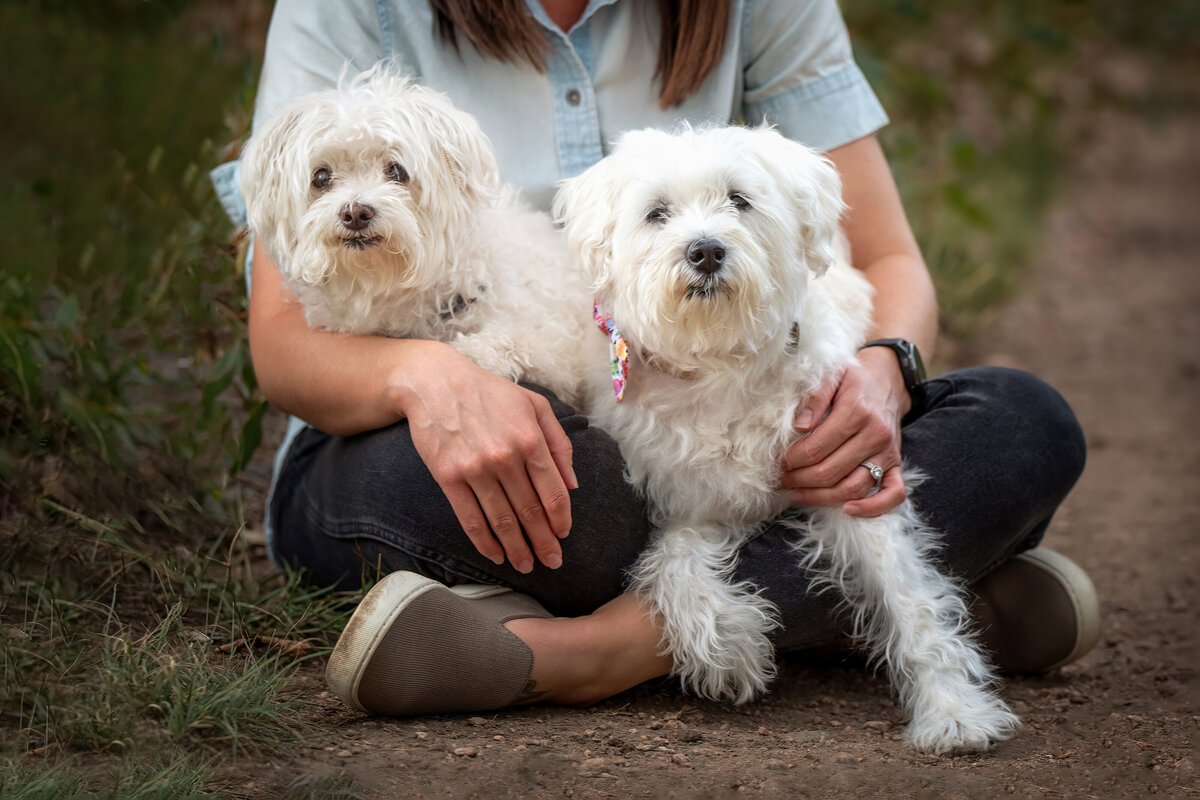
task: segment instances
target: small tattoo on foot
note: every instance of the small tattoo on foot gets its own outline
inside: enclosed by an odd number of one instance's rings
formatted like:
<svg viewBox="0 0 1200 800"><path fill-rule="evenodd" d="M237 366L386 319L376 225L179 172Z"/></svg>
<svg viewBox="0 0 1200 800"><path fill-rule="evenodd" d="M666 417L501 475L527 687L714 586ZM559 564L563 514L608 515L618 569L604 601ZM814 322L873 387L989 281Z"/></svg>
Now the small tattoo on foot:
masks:
<svg viewBox="0 0 1200 800"><path fill-rule="evenodd" d="M532 702L544 696L548 692L537 690L535 680L529 679L524 688L514 701L514 704L523 704Z"/></svg>

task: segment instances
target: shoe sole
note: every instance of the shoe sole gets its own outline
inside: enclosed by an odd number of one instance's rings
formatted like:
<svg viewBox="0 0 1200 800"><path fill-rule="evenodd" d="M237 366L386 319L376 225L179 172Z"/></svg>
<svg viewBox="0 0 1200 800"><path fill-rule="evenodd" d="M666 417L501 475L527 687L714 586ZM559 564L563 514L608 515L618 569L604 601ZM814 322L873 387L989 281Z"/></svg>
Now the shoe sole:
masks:
<svg viewBox="0 0 1200 800"><path fill-rule="evenodd" d="M1098 597L1093 583L1087 574L1076 564L1068 558L1050 549L1040 547L1015 555L1014 559L1033 565L1054 576L1063 589L1073 607L1078 623L1075 642L1069 654L1043 671L1048 672L1075 661L1090 651L1098 643L1101 627Z"/></svg>
<svg viewBox="0 0 1200 800"><path fill-rule="evenodd" d="M360 711L368 711L358 700L359 685L367 667L379 646L399 616L419 597L432 590L443 588L467 599L481 599L511 592L508 587L473 584L466 584L450 587L412 572L394 572L383 578L365 595L344 629L330 656L325 675L330 690L347 704Z"/></svg>

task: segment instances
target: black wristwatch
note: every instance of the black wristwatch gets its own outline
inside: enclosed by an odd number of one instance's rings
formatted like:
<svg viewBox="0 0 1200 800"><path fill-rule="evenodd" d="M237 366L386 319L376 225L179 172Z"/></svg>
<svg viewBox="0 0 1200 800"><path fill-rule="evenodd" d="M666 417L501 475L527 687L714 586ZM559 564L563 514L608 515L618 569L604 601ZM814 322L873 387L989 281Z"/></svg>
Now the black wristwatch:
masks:
<svg viewBox="0 0 1200 800"><path fill-rule="evenodd" d="M891 348L897 357L904 382L914 407L920 404L923 397L924 385L926 378L926 371L919 351L915 344L906 340L897 338L870 340L859 349L876 346Z"/></svg>

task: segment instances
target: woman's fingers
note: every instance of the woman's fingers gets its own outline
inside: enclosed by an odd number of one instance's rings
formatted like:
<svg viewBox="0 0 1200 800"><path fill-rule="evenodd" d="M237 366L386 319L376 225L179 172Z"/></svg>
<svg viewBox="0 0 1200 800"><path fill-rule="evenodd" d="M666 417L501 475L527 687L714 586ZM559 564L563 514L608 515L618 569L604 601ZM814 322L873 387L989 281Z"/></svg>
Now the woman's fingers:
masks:
<svg viewBox="0 0 1200 800"><path fill-rule="evenodd" d="M527 491L522 491L517 483L510 487L514 496L510 498L508 492L499 482L486 478L471 487L483 509L492 532L500 543L512 567L522 573L530 573L535 565L532 551L539 552L539 559L545 563L548 557L553 563L552 551L557 554L557 562L554 566L561 565L561 551L544 521L539 525L532 523L521 525L520 512L529 513L531 496L536 504L536 497L526 479Z"/></svg>
<svg viewBox="0 0 1200 800"><path fill-rule="evenodd" d="M457 483L449 485L440 484L463 530L480 554L498 565L505 563L507 554L493 534L487 518L481 508L473 490L466 483Z"/></svg>
<svg viewBox="0 0 1200 800"><path fill-rule="evenodd" d="M800 432L810 432L818 425L828 412L833 399L841 381L841 375L838 378L828 382L812 397L806 405L797 412L794 423L795 429Z"/></svg>
<svg viewBox="0 0 1200 800"><path fill-rule="evenodd" d="M885 472L878 491L860 499L847 502L843 506L843 511L850 516L869 517L879 516L900 506L907 499L907 489L902 476L902 471L898 466L890 469Z"/></svg>
<svg viewBox="0 0 1200 800"><path fill-rule="evenodd" d="M868 460L886 470L877 491L875 481L866 467L857 466L843 480L828 488L806 488L792 492L790 496L793 502L807 506L826 507L842 506L846 513L857 516L876 516L900 505L906 499L906 489L898 462L888 467L883 455L878 455Z"/></svg>

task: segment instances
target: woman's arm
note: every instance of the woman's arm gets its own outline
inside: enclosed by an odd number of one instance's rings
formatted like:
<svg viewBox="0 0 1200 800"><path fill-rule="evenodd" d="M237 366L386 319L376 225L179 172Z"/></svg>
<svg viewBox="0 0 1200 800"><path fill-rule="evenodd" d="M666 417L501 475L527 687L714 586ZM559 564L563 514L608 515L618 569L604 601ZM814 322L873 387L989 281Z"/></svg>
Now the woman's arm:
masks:
<svg viewBox="0 0 1200 800"><path fill-rule="evenodd" d="M911 404L896 356L889 348L875 347L860 351L859 362L812 400L797 416L797 429L811 432L785 454L782 487L793 490L793 499L806 505L829 506L843 505L847 513L869 516L879 515L902 503L907 493L900 475L900 422ZM870 135L827 153L841 174L847 211L842 223L851 245L852 263L863 272L875 289L873 326L869 338L902 338L914 342L925 355L931 355L937 334L937 307L932 282L906 218L892 175L877 139ZM868 497L875 483L860 465L866 459L886 469L881 491Z"/></svg>
<svg viewBox="0 0 1200 800"><path fill-rule="evenodd" d="M276 264L258 244L254 250L249 328L251 352L259 384L268 400L322 430L337 435L352 435L407 419L416 448L451 503L464 530L480 552L498 564L507 558L518 571L527 572L534 566L529 546L546 567L561 565L559 539L569 532L571 521L568 489L577 486L571 466L571 445L545 398L484 370L443 343L335 333L312 328L285 286Z"/></svg>

